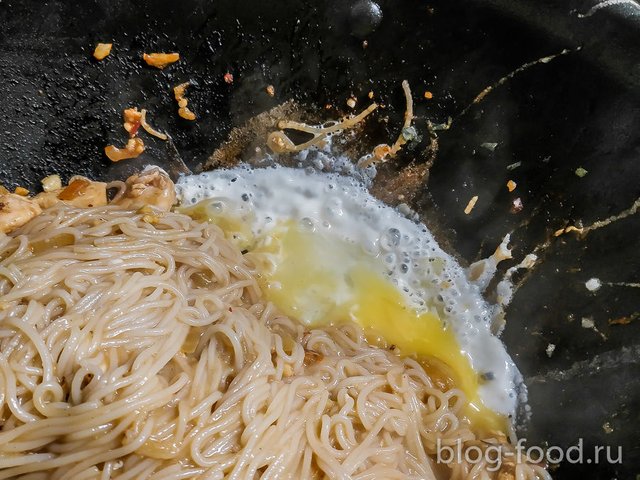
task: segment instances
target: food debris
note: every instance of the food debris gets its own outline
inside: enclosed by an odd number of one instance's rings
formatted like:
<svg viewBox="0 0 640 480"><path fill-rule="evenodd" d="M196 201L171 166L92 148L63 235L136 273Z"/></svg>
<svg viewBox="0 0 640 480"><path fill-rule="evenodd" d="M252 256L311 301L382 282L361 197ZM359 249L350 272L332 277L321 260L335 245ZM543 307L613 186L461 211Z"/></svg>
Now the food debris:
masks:
<svg viewBox="0 0 640 480"><path fill-rule="evenodd" d="M603 431L607 434L609 434L613 432L614 430L610 423L611 422L606 422L602 425Z"/></svg>
<svg viewBox="0 0 640 480"><path fill-rule="evenodd" d="M474 208L477 202L479 197L476 195L471 198L468 203L463 212L467 215L469 215Z"/></svg>
<svg viewBox="0 0 640 480"><path fill-rule="evenodd" d="M609 325L627 325L631 323L637 319L640 318L640 314L636 313L632 314L633 315L618 318L614 319L609 319L608 322Z"/></svg>
<svg viewBox="0 0 640 480"><path fill-rule="evenodd" d="M509 192L513 192L516 188L517 187L517 183L510 179L507 183L506 185Z"/></svg>
<svg viewBox="0 0 640 480"><path fill-rule="evenodd" d="M362 44L362 48L365 49L368 47L368 42L367 40L363 40Z"/></svg>
<svg viewBox="0 0 640 480"><path fill-rule="evenodd" d="M144 61L150 66L162 69L175 62L179 61L180 57L179 53L154 53L148 54L144 53L143 56Z"/></svg>
<svg viewBox="0 0 640 480"><path fill-rule="evenodd" d="M139 137L135 137L129 139L124 149L109 145L105 147L105 154L112 162L116 162L127 159L135 158L144 152L145 148L144 143Z"/></svg>
<svg viewBox="0 0 640 480"><path fill-rule="evenodd" d="M432 92L427 90L427 91L424 92L424 98L428 100L433 99L433 94Z"/></svg>
<svg viewBox="0 0 640 480"><path fill-rule="evenodd" d="M62 182L60 176L56 174L45 177L41 181L44 192L48 192L61 189L62 187Z"/></svg>
<svg viewBox="0 0 640 480"><path fill-rule="evenodd" d="M583 328L592 330L600 335L603 340L606 340L607 338L603 333L599 331L594 322L593 318L589 317L582 317L581 322L582 329Z"/></svg>
<svg viewBox="0 0 640 480"><path fill-rule="evenodd" d="M512 204L510 210L511 213L516 214L523 210L524 206L523 205L522 199L519 197L512 201Z"/></svg>
<svg viewBox="0 0 640 480"><path fill-rule="evenodd" d="M490 152L494 152L498 145L498 143L496 142L485 142L480 145L480 147L484 148L490 151Z"/></svg>
<svg viewBox="0 0 640 480"><path fill-rule="evenodd" d="M549 343L546 348L546 353L549 358L551 358L556 348L556 345L552 343Z"/></svg>
<svg viewBox="0 0 640 480"><path fill-rule="evenodd" d="M602 282L597 278L592 278L585 282L585 286L589 291L594 292L601 288L602 284Z"/></svg>
<svg viewBox="0 0 640 480"><path fill-rule="evenodd" d="M174 96L178 104L179 108L178 113L180 117L190 121L195 120L195 114L187 108L188 100L184 97L186 89L190 84L189 82L186 82L174 87Z"/></svg>
<svg viewBox="0 0 640 480"><path fill-rule="evenodd" d="M588 173L588 171L582 167L580 167L575 170L575 175L581 178L587 175Z"/></svg>
<svg viewBox="0 0 640 480"><path fill-rule="evenodd" d="M229 72L228 72L223 75L223 77L224 81L228 84L232 84L234 81L234 75Z"/></svg>
<svg viewBox="0 0 640 480"><path fill-rule="evenodd" d="M268 85L266 88L266 92L269 96L273 97L275 94L275 89L273 85Z"/></svg>
<svg viewBox="0 0 640 480"><path fill-rule="evenodd" d="M29 190L26 189L26 188L19 186L17 188L16 186L14 193L16 194L24 197L29 195Z"/></svg>
<svg viewBox="0 0 640 480"><path fill-rule="evenodd" d="M146 113L147 113L146 109L142 109L140 118L139 123L147 133L161 139L166 141L168 139L168 135L158 131L149 125L146 120Z"/></svg>
<svg viewBox="0 0 640 480"><path fill-rule="evenodd" d="M506 167L508 171L511 171L516 169L522 165L522 162L520 161L513 163L509 165Z"/></svg>
<svg viewBox="0 0 640 480"><path fill-rule="evenodd" d="M391 152L391 148L389 145L385 144L381 144L376 146L373 151L373 157L374 157L376 161L381 161L385 159Z"/></svg>
<svg viewBox="0 0 640 480"><path fill-rule="evenodd" d="M569 227L561 228L554 232L554 236L557 237L565 233L569 233L573 231L575 231L579 233L581 233L585 230L583 228L579 228L574 226L567 226Z"/></svg>
<svg viewBox="0 0 640 480"><path fill-rule="evenodd" d="M96 60L100 61L107 57L110 53L112 48L112 44L110 43L98 43L96 47L95 48L93 55Z"/></svg>
<svg viewBox="0 0 640 480"><path fill-rule="evenodd" d="M355 108L357 100L352 96L348 99L347 99L346 103L349 108Z"/></svg>
<svg viewBox="0 0 640 480"><path fill-rule="evenodd" d="M368 96L369 99L373 99L374 97L374 93L373 91L369 91Z"/></svg>
<svg viewBox="0 0 640 480"><path fill-rule="evenodd" d="M129 134L132 138L136 135L141 123L142 113L138 111L136 107L132 108L124 109L123 116L124 122L123 127Z"/></svg>
<svg viewBox="0 0 640 480"><path fill-rule="evenodd" d="M595 324L592 318L583 317L581 320L581 324L583 328L585 328L590 329L595 327Z"/></svg>

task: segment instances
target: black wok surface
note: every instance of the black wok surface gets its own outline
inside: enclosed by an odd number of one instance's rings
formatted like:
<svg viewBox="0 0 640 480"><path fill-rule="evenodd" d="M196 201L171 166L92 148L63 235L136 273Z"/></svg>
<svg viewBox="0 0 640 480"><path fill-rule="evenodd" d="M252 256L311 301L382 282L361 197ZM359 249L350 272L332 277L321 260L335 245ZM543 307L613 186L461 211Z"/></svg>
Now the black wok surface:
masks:
<svg viewBox="0 0 640 480"><path fill-rule="evenodd" d="M400 80L409 79L416 100L417 128L424 133L427 118L438 124L453 116L453 126L440 134L440 150L417 204L427 223L435 222L465 263L490 254L505 234L511 232L516 260L548 241L548 246L540 250L541 264L528 275L507 312L507 326L503 338L529 386L530 421L521 421L520 433L532 445L569 447L583 440L583 464L562 463L554 472L554 478L634 478L640 471L640 317L640 288L606 285L593 294L584 285L593 276L605 282L640 283L640 215L632 215L579 239L574 233L555 238L553 231L581 220L586 226L629 208L640 195L640 8L629 3L601 9L581 18L596 1L518 1L379 1L382 17L365 2L352 0L302 1L163 1L141 2L0 0L0 179L5 186L37 188L41 178L52 173L85 175L94 178L121 178L148 162L197 169L235 126L291 97L320 112L328 102L337 107L324 113L331 119L346 111L345 99L354 94L364 106L370 89L387 105L388 124L372 123L370 134L396 136L404 109ZM121 113L125 106L146 106L153 125L172 134L171 144L145 137L148 149L140 159L113 165L102 154L106 143L124 144ZM195 82L187 94L199 120L191 123L178 118L170 87L187 80ZM460 115L481 91L521 65L566 49L569 53L519 73ZM142 51L180 51L183 60L161 72L141 62ZM623 463L592 462L594 446L611 446L614 461L621 446ZM112 55L98 63L90 56L98 41L115 43ZM418 149L400 155L398 165L424 161ZM471 216L462 211L473 194L480 198ZM510 212L512 201L519 196L525 208L519 213ZM519 185L512 194L504 186L509 178ZM264 92L269 83L276 87L273 99ZM596 330L583 327L583 318L593 320ZM227 71L235 76L231 86L222 79ZM582 179L574 173L580 166L589 172ZM424 90L433 91L433 100L422 99ZM546 352L550 344L556 345L551 357Z"/></svg>

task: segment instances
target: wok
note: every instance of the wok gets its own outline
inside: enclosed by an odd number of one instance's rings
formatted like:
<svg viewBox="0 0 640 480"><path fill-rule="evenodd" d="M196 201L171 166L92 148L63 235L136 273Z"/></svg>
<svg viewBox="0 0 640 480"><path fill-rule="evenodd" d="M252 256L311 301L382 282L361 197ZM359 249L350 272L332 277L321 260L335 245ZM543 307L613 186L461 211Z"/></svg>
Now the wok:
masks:
<svg viewBox="0 0 640 480"><path fill-rule="evenodd" d="M501 267L503 271L537 247L541 262L530 272L517 277L520 286L509 309L503 339L528 384L531 416L521 415L518 430L530 445L569 447L583 440L583 463L564 462L553 469L554 478L633 478L640 470L638 435L640 404L640 292L637 287L605 285L594 293L584 287L592 276L611 283L640 282L640 215L631 215L581 237L573 233L554 237L552 232L581 221L585 226L627 210L640 195L640 7L632 1L594 10L595 0L378 1L380 11L364 0L203 1L71 1L1 0L0 9L0 178L5 187L23 186L36 191L41 177L59 172L65 180L76 173L98 179L121 178L151 161L171 169L172 174L201 168L235 127L291 98L324 120L350 112L344 101L352 95L358 98L357 110L367 105L369 90L386 106L369 119L360 136L373 145L397 136L405 106L399 82L406 78L414 90L418 131L426 137L426 123L454 122L449 130L439 131L437 156L429 159L423 148L405 151L395 160L380 167L380 179L398 178L409 164L424 167L408 201L464 264L490 254L505 234L511 232L516 260ZM139 159L112 165L102 153L106 143L124 143L121 110L132 105L147 107L152 125L170 133L172 142L149 139L146 153ZM190 79L189 96L198 121L188 122L178 118L170 87ZM139 56L150 51L179 51L183 60L162 71L146 67ZM596 446L622 447L622 463L587 461ZM113 54L100 63L90 57L96 42L114 42ZM563 52L560 56L508 74L529 62ZM462 212L473 195L480 197L471 215ZM504 186L510 178L518 183L511 194ZM495 87L474 104L478 94L491 84ZM521 199L523 210L512 212L514 199ZM232 85L222 79L227 71L235 76ZM275 96L265 94L266 85L274 85ZM434 99L422 97L428 89Z"/></svg>

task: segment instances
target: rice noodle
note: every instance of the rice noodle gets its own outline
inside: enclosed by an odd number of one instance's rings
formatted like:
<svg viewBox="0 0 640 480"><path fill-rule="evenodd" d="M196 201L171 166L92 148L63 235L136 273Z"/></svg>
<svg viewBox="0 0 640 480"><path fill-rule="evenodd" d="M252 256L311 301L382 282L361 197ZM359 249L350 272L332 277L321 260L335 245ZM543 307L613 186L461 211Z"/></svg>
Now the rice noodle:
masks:
<svg viewBox="0 0 640 480"><path fill-rule="evenodd" d="M163 140L167 140L168 136L164 133L160 132L149 125L146 120L146 109L142 109L141 112L140 124L147 133Z"/></svg>
<svg viewBox="0 0 640 480"><path fill-rule="evenodd" d="M111 206L80 209L58 203L10 236L0 234L0 478L101 479L307 479L371 479L496 478L500 472L489 472L486 465L470 465L461 460L448 466L434 464L435 443L482 445L459 413L465 400L459 389L439 390L419 363L368 344L363 331L353 325L305 331L299 323L278 314L271 305L263 303L251 266L216 225L198 223L183 215L167 212L148 224L143 214ZM549 478L537 465L508 466L520 478ZM32 251L29 246L65 235L74 241Z"/></svg>

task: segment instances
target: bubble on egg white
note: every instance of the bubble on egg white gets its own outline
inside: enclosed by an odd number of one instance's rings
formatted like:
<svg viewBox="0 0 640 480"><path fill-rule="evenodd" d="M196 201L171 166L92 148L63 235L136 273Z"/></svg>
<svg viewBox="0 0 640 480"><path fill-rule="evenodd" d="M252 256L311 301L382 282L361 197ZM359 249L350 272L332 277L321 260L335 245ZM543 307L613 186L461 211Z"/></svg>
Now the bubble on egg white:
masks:
<svg viewBox="0 0 640 480"><path fill-rule="evenodd" d="M406 217L407 212L397 210L382 203L369 194L366 181L350 176L319 172L315 165L319 159L324 167L329 154L315 151L315 158L309 159L309 154L300 154L300 163L308 162L303 170L276 166L258 169L243 166L230 170L219 170L180 178L176 186L179 200L189 205L211 197L232 210L253 219L251 226L255 235L266 232L280 221L297 221L303 228L330 232L351 244L360 245L364 252L381 261L381 271L386 273L416 312L436 312L445 324L451 327L463 351L467 354L475 371L495 373L494 379L481 385L479 391L485 405L500 413L514 414L517 395L508 396L521 381L520 375L499 339L491 334L491 326L495 308L485 302L478 287L468 281L465 270L449 255L440 248L426 226ZM353 173L353 163L350 170L345 165L344 170Z"/></svg>

